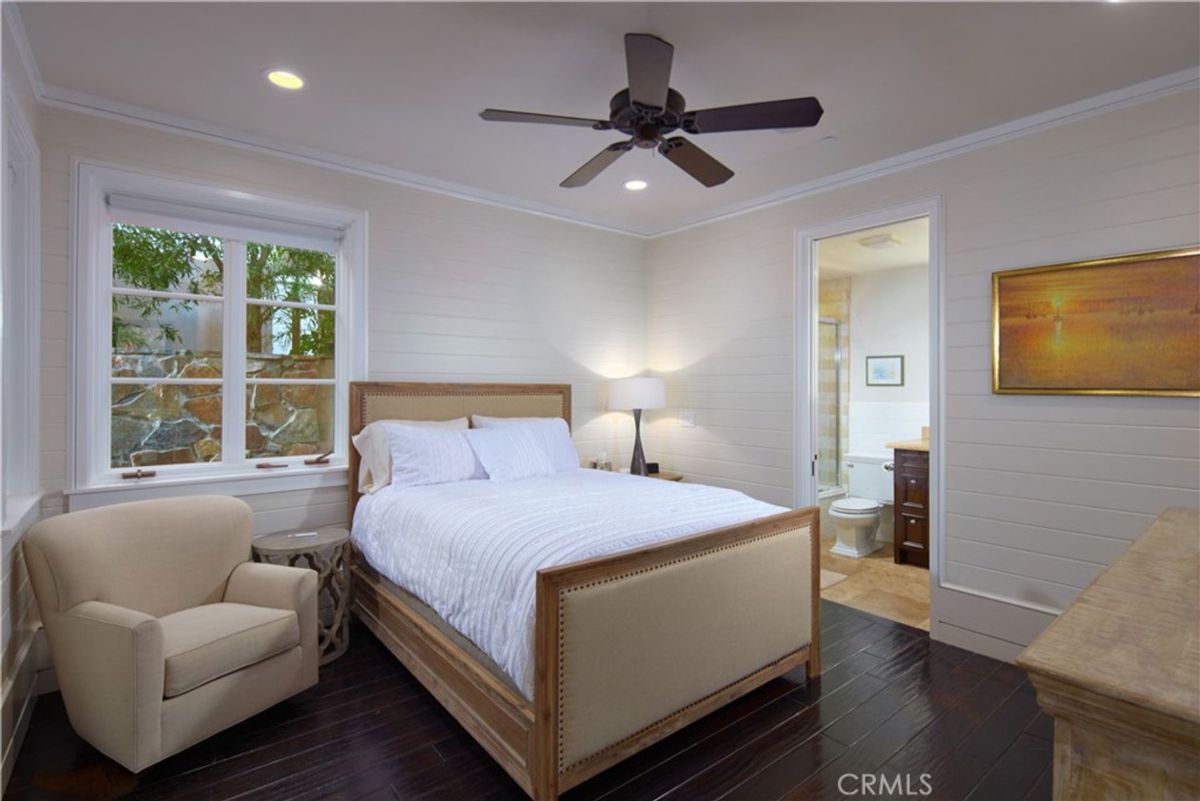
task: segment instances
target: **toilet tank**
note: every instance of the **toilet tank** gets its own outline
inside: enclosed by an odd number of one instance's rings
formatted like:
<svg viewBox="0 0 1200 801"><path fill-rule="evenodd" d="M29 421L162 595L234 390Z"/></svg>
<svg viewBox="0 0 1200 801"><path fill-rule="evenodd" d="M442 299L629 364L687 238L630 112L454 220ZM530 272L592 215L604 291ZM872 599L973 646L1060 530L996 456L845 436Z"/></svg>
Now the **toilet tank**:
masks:
<svg viewBox="0 0 1200 801"><path fill-rule="evenodd" d="M885 504L893 503L894 493L893 472L884 468L885 464L892 465L894 457L890 454L875 454L849 453L846 458L848 477L848 489L851 496L875 500Z"/></svg>

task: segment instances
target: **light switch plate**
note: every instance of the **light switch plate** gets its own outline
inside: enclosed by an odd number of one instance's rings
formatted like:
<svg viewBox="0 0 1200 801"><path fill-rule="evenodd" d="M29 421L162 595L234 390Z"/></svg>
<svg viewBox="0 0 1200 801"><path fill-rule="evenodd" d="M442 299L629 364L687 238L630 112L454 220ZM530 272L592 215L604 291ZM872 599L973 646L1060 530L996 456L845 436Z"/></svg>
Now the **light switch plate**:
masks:
<svg viewBox="0 0 1200 801"><path fill-rule="evenodd" d="M697 415L695 412L687 411L680 414L680 425L684 428L695 428L697 425Z"/></svg>

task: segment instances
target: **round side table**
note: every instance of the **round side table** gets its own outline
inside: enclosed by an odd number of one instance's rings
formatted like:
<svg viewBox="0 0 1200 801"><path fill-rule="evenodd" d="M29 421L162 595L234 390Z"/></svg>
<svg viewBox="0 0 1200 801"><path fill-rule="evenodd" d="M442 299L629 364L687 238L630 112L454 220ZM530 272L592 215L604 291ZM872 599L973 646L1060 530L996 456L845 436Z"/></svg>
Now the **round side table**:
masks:
<svg viewBox="0 0 1200 801"><path fill-rule="evenodd" d="M320 664L327 664L342 655L347 649L349 642L350 579L348 566L350 551L350 533L344 528L330 527L316 530L315 536L296 536L302 532L274 534L254 539L253 556L255 561L296 566L301 560L318 573L318 604L323 593L328 592L333 606L332 618L328 622L318 619Z"/></svg>

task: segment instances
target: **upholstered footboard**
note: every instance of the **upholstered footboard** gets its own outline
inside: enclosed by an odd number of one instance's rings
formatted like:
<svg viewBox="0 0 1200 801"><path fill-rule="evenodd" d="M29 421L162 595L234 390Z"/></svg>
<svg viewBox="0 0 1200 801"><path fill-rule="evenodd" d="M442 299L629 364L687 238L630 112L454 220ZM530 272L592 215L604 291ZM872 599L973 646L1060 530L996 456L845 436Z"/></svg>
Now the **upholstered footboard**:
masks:
<svg viewBox="0 0 1200 801"><path fill-rule="evenodd" d="M534 798L549 799L740 695L807 661L810 675L817 673L819 614L818 515L809 508L652 547L540 571L537 590L537 670L534 729L531 734L530 775Z"/></svg>

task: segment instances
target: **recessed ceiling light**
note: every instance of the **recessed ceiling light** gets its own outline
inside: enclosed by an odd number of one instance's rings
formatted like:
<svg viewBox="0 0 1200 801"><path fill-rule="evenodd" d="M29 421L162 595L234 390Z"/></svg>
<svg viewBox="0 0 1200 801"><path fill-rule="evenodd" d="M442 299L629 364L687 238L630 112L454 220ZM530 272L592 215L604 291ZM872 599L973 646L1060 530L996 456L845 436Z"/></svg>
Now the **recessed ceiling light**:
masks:
<svg viewBox="0 0 1200 801"><path fill-rule="evenodd" d="M624 188L630 191L640 191L645 189L648 185L646 181L639 179L633 179L625 182L624 184Z"/></svg>
<svg viewBox="0 0 1200 801"><path fill-rule="evenodd" d="M266 77L269 82L278 87L289 90L296 90L300 89L304 86L305 82L298 74L282 69L271 69L266 72Z"/></svg>
<svg viewBox="0 0 1200 801"><path fill-rule="evenodd" d="M860 245L866 248L873 249L886 249L900 246L902 242L890 233L882 233L861 238L857 240Z"/></svg>

